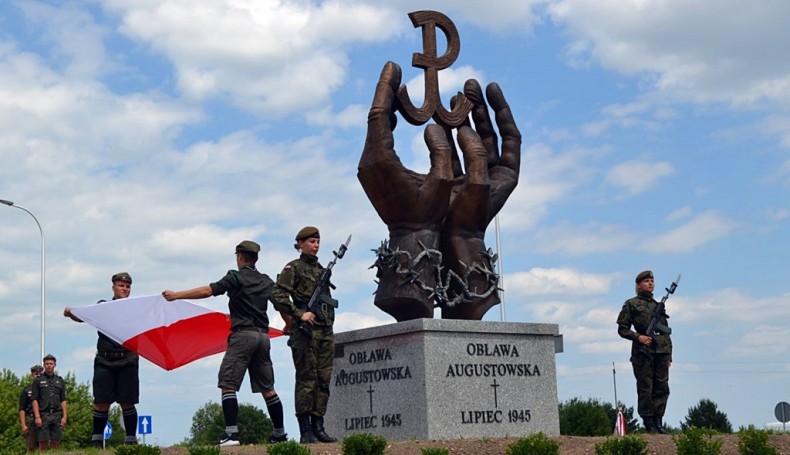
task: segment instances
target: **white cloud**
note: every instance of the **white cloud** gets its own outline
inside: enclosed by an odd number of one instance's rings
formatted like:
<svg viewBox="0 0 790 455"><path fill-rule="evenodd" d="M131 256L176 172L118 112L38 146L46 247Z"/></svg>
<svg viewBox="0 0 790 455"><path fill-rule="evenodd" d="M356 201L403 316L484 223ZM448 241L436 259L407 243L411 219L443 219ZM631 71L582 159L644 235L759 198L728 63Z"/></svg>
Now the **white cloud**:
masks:
<svg viewBox="0 0 790 455"><path fill-rule="evenodd" d="M730 355L741 357L762 356L770 356L776 358L785 356L790 349L786 341L786 328L784 327L769 325L761 325L754 328L740 338L731 343L725 348L724 353Z"/></svg>
<svg viewBox="0 0 790 455"><path fill-rule="evenodd" d="M361 3L345 4L334 2L315 4L311 2L284 3L271 0L241 1L207 1L169 0L162 2L107 1L105 5L122 16L121 30L130 38L142 42L161 53L175 65L178 86L183 94L197 100L209 97L226 97L239 108L260 114L279 116L326 104L330 94L346 80L347 46L351 43L370 43L387 40L400 30L403 20L386 8L377 8Z"/></svg>
<svg viewBox="0 0 790 455"><path fill-rule="evenodd" d="M657 185L658 181L675 173L675 169L670 163L662 161L656 162L652 162L641 160L631 160L613 166L606 174L606 179L607 183L623 189L627 192L629 196L634 196L642 193L653 186Z"/></svg>
<svg viewBox="0 0 790 455"><path fill-rule="evenodd" d="M613 275L586 273L570 268L533 268L528 271L509 274L505 277L509 292L521 296L552 295L552 294L577 295L603 294L608 292L614 279Z"/></svg>
<svg viewBox="0 0 790 455"><path fill-rule="evenodd" d="M591 222L578 226L565 222L556 225L540 229L535 236L537 250L546 253L561 253L571 255L584 255L617 251L633 247L641 237L638 233L632 232L630 228L624 225L609 225L596 222Z"/></svg>
<svg viewBox="0 0 790 455"><path fill-rule="evenodd" d="M745 8L736 0L672 1L656 2L624 0L601 2L593 0L561 0L549 6L549 13L553 20L564 25L571 39L566 51L568 62L578 67L594 63L626 75L640 75L648 89L662 92L667 96L698 102L725 102L735 104L749 104L764 100L790 103L787 88L790 84L790 51L785 47L773 45L790 39L790 31L782 25L784 18L790 15L790 4L775 2L760 8Z"/></svg>
<svg viewBox="0 0 790 455"><path fill-rule="evenodd" d="M651 238L651 242L642 245L641 249L655 253L680 253L692 251L704 245L726 237L737 227L737 223L715 211L706 211L695 216L685 224L666 232L657 234Z"/></svg>
<svg viewBox="0 0 790 455"><path fill-rule="evenodd" d="M503 228L531 229L547 214L550 204L563 200L577 189L592 179L595 173L593 163L610 153L609 148L605 146L598 148L574 148L559 152L544 144L538 143L523 147L519 183L500 214Z"/></svg>

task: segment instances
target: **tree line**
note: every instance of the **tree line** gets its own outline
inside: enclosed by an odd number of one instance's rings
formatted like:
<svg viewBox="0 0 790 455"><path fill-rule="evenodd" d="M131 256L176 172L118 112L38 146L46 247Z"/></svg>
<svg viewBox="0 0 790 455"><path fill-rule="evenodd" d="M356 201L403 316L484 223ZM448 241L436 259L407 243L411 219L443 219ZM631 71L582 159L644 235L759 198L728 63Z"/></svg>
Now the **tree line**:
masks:
<svg viewBox="0 0 790 455"><path fill-rule="evenodd" d="M616 420L617 411L612 404L593 398L584 399L580 398L573 398L559 404L560 431L562 435L585 436L604 436L612 434ZM710 399L701 399L698 404L688 409L688 413L678 428L668 424L664 424L671 433L677 433L692 427L699 428L708 428L720 433L732 433L733 429L726 414L719 410L717 405ZM645 430L634 416L634 407L626 407L619 403L625 418L628 434Z"/></svg>

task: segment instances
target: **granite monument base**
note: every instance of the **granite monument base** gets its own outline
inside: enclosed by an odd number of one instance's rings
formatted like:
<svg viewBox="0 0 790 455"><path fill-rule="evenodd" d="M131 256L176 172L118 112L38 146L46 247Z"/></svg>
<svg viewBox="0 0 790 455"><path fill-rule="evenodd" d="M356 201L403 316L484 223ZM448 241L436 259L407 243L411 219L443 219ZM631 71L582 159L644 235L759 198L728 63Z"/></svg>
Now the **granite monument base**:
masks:
<svg viewBox="0 0 790 455"><path fill-rule="evenodd" d="M391 440L517 437L539 432L552 436L559 436L559 424L555 353L562 352L562 337L557 324L518 323L462 320L419 319L336 334L336 353L331 384L331 396L325 422L328 434L340 438L357 433L370 433Z"/></svg>

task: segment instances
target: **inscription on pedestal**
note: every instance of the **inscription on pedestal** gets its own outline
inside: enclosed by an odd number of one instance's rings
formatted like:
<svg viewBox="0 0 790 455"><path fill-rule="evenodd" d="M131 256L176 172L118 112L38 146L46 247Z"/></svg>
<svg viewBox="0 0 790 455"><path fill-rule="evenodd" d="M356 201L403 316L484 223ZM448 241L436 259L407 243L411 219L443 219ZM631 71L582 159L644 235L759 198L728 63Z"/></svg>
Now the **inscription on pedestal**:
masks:
<svg viewBox="0 0 790 455"><path fill-rule="evenodd" d="M336 340L343 345L343 355L335 359L331 396L326 422L327 428L341 435L365 432L379 435L391 440L518 436L539 431L552 435L559 433L554 354L556 326L544 324L491 323L478 321L454 321L425 319L394 324L380 328L337 334ZM475 329L470 331L457 331L459 327ZM539 330L528 334L527 327Z"/></svg>

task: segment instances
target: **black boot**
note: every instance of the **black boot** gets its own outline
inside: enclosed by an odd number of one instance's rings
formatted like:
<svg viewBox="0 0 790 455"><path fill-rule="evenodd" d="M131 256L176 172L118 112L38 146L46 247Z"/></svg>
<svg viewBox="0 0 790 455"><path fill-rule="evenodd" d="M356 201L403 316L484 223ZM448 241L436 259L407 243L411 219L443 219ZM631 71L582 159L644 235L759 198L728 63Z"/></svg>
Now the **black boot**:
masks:
<svg viewBox="0 0 790 455"><path fill-rule="evenodd" d="M656 429L659 434L666 434L668 433L667 429L663 426L663 416L655 416L654 419Z"/></svg>
<svg viewBox="0 0 790 455"><path fill-rule="evenodd" d="M645 429L646 433L657 433L658 431L657 427L656 426L655 421L653 416L644 416L643 418L643 422Z"/></svg>
<svg viewBox="0 0 790 455"><path fill-rule="evenodd" d="M318 442L313 432L310 420L310 415L305 413L303 414L296 414L297 420L299 425L300 433L300 444L307 444L314 443Z"/></svg>
<svg viewBox="0 0 790 455"><path fill-rule="evenodd" d="M313 433L319 442L328 443L336 442L338 440L330 436L325 432L324 425L324 417L322 416L311 415Z"/></svg>

